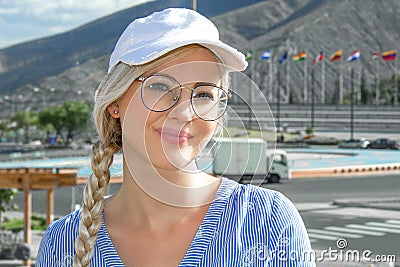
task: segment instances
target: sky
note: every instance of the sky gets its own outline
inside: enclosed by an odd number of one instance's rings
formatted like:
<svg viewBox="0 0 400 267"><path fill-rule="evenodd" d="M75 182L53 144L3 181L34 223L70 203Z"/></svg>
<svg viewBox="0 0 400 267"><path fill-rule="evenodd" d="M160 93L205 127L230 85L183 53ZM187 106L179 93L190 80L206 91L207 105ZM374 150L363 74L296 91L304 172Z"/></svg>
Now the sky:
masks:
<svg viewBox="0 0 400 267"><path fill-rule="evenodd" d="M0 49L27 41L49 36L64 32L105 16L150 0L0 0Z"/></svg>

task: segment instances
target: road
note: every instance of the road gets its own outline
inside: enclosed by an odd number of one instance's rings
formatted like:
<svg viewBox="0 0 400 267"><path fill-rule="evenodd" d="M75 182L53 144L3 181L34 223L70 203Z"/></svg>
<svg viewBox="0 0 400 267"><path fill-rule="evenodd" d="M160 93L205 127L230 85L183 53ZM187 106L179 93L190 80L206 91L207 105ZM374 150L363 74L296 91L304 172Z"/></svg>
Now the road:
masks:
<svg viewBox="0 0 400 267"><path fill-rule="evenodd" d="M333 202L334 199L352 197L366 197L370 198L385 197L400 197L400 174L395 175L359 176L346 177L344 178L339 177L327 178L314 178L285 180L278 184L268 184L266 187L282 192L284 194L295 203L304 202L313 202L317 203L324 202Z"/></svg>
<svg viewBox="0 0 400 267"><path fill-rule="evenodd" d="M265 187L282 192L291 200L295 203L331 203L335 199L339 198L358 197L367 197L371 198L388 197L400 197L400 176L392 175L383 175L381 176L370 176L360 177L362 176L342 178L338 177L332 178L323 178L293 179L289 181L283 181L278 184L269 184ZM64 215L70 212L73 207L74 203L81 203L81 199L83 184L74 188L68 187L55 189L55 215ZM45 191L33 191L33 205L32 212L46 214L46 195ZM16 203L22 208L22 203L23 194L21 193L16 196ZM115 184L110 187L110 193L117 191L120 186Z"/></svg>
<svg viewBox="0 0 400 267"><path fill-rule="evenodd" d="M297 206L303 219L312 242L313 249L320 252L324 250L336 250L344 252L355 250L360 254L366 251L371 251L373 258L377 255L394 255L400 267L400 208L387 210L380 208L345 207L332 205L334 200L346 198L361 198L365 199L386 198L400 198L400 176L394 175L382 175L380 176L351 177L341 178L320 178L296 179L283 181L279 184L268 184L264 187L282 192ZM73 206L71 199L75 203L81 203L82 186L74 188L65 188L57 189L55 193L55 214L62 215L68 214ZM33 196L33 213L45 213L46 207L46 197L44 191L34 191ZM338 265L330 262L326 265L320 263L316 266L354 266L347 262L342 262ZM339 238L348 245L340 249L336 243ZM111 185L110 193L118 190L119 185ZM22 194L18 194L16 201L21 203ZM381 266L395 266L393 265L377 265Z"/></svg>
<svg viewBox="0 0 400 267"><path fill-rule="evenodd" d="M386 209L382 208L353 206L348 207L332 205L335 200L342 199L361 199L366 200L394 198L400 199L400 175L386 175L384 176L374 176L339 178L311 179L284 181L280 184L271 184L264 186L284 193L298 208L306 226L314 250L320 251L324 250L329 251L337 250L337 254L342 253L349 256L349 260L345 260L338 266L353 266L357 252L361 259L364 252L369 258L384 257L389 258L396 257L396 266L400 265L400 206L396 209Z"/></svg>

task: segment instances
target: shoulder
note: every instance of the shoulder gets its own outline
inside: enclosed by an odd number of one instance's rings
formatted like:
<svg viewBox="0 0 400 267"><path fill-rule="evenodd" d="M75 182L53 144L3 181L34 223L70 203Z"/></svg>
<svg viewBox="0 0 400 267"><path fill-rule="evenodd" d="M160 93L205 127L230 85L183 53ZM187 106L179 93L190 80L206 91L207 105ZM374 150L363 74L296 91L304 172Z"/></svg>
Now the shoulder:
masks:
<svg viewBox="0 0 400 267"><path fill-rule="evenodd" d="M239 184L233 181L230 181L232 191L230 195L227 208L227 212L232 216L236 216L240 220L244 220L254 225L263 226L269 229L269 231L279 233L289 230L289 228L301 229L303 232L304 226L301 216L291 201L281 193L277 191L252 185L245 185Z"/></svg>
<svg viewBox="0 0 400 267"><path fill-rule="evenodd" d="M45 266L69 266L72 264L72 260L74 253L74 246L75 240L78 235L78 230L81 210L78 210L61 218L50 224L47 229L41 241L39 249L36 263L38 267Z"/></svg>
<svg viewBox="0 0 400 267"><path fill-rule="evenodd" d="M81 211L80 209L67 215L61 218L50 224L46 231L46 233L48 237L59 238L71 238L77 234L79 223Z"/></svg>
<svg viewBox="0 0 400 267"><path fill-rule="evenodd" d="M296 211L296 209L290 200L281 193L277 191L256 186L248 184L248 185L239 184L233 181L230 181L226 184L230 184L231 192L230 196L231 200L236 203L237 208L245 208L255 210L257 210L269 213L278 212L283 212Z"/></svg>

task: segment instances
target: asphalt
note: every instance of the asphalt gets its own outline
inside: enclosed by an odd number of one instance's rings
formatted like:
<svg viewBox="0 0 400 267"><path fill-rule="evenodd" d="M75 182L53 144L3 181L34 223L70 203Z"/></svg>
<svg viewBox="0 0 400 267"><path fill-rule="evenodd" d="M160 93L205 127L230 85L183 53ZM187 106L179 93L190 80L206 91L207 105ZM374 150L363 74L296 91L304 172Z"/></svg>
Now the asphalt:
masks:
<svg viewBox="0 0 400 267"><path fill-rule="evenodd" d="M345 198L335 199L333 203L335 205L341 207L360 207L367 208L382 209L389 210L400 211L400 197L398 198L381 198L377 199L357 198Z"/></svg>
<svg viewBox="0 0 400 267"><path fill-rule="evenodd" d="M343 207L364 207L396 211L400 211L400 197L398 198L382 198L378 199L364 198L345 198L335 199L334 202L328 205L315 203L300 203L296 205L300 212L304 212L310 210ZM376 267L394 267L394 264L388 263L375 263L373 264L364 262L354 263L346 263L346 265L339 261L331 261L328 259L321 262L317 262L317 267L338 266L359 267L363 266ZM84 156L89 154L90 150L86 147L81 149L71 150L58 149L50 150L46 150L46 156L49 157L72 156ZM31 250L31 266L35 266L35 258L36 258L41 239L45 231L38 231L34 230L32 232L30 248ZM12 260L4 260L0 259L0 266L23 266L22 261ZM22 218L23 214L20 212L7 212L6 217L13 218L17 217ZM317 255L321 252L316 251Z"/></svg>
<svg viewBox="0 0 400 267"><path fill-rule="evenodd" d="M378 199L356 198L344 198L340 199L335 199L333 203L294 203L300 212L305 212L313 210L343 207L364 207L397 211L400 211L400 198L382 198ZM389 263L376 263L372 264L367 262L349 263L344 264L342 261L333 261L329 259L325 259L316 263L318 267L338 266L359 267L363 266L374 267L395 267ZM32 230L30 249L31 249L31 261L33 267L35 262L41 239L45 231ZM23 266L22 261L12 260L0 260L0 266ZM22 218L23 214L20 212L7 212L6 216L10 218ZM315 251L316 255L320 255L321 251Z"/></svg>

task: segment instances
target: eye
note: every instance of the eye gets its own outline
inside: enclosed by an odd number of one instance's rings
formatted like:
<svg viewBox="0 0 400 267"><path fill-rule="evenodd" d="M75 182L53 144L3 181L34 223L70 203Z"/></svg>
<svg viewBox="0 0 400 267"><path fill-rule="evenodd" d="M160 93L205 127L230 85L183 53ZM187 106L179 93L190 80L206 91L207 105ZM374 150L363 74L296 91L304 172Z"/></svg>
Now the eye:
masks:
<svg viewBox="0 0 400 267"><path fill-rule="evenodd" d="M202 85L197 87L196 86L193 97L197 99L212 101L217 100L218 98L218 94L219 88L218 88L214 86Z"/></svg>
<svg viewBox="0 0 400 267"><path fill-rule="evenodd" d="M155 83L151 83L147 86L148 88L149 89L157 91L162 91L166 92L166 91L170 90L170 88L167 84L159 82L153 82Z"/></svg>
<svg viewBox="0 0 400 267"><path fill-rule="evenodd" d="M197 98L210 100L214 100L214 96L211 92L201 91L202 92L197 92L194 97Z"/></svg>

